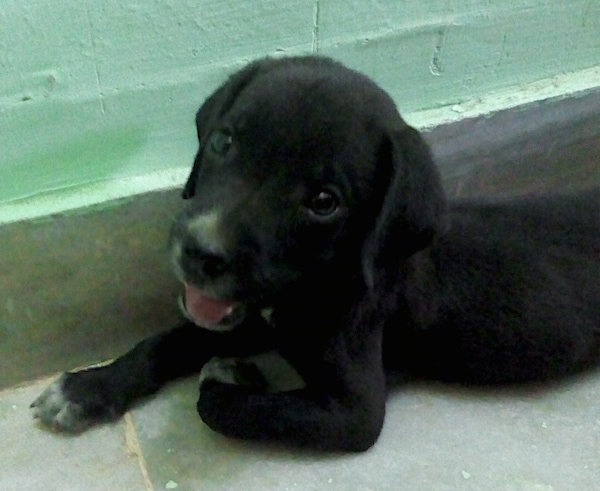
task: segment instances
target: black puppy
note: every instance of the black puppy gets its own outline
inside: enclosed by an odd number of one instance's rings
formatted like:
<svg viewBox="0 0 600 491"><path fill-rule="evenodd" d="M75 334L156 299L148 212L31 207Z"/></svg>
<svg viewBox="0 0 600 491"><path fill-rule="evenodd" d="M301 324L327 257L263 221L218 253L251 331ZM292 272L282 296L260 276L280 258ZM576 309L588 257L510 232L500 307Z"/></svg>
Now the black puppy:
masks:
<svg viewBox="0 0 600 491"><path fill-rule="evenodd" d="M108 366L65 374L31 405L40 420L64 431L78 431L95 422L118 417L142 397L153 393L170 380L205 369L197 408L201 417L214 430L233 437L272 440L324 449L365 450L375 443L384 421L387 371L479 384L509 383L551 378L574 372L597 363L600 343L600 200L598 190L573 197L531 198L514 201L446 203L438 174L422 137L402 120L389 96L366 77L320 56L258 60L235 74L204 103L196 117L200 148L183 194L184 210L172 229L171 246L175 271L185 286L185 308L192 322L144 341ZM242 357L274 348L299 372L305 387L274 393L250 364L209 359L216 357Z"/></svg>

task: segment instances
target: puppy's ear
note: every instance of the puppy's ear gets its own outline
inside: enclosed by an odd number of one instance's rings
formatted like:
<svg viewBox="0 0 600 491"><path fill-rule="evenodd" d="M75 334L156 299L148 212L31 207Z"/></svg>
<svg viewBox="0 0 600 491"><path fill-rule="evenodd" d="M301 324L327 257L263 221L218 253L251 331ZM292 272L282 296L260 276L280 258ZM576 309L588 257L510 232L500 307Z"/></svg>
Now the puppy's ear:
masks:
<svg viewBox="0 0 600 491"><path fill-rule="evenodd" d="M182 192L182 198L187 199L192 198L195 193L196 181L203 152L204 146L211 130L219 118L229 110L240 93L256 75L259 70L269 63L269 59L263 59L250 64L230 77L227 81L210 96L205 101L196 114L196 124L199 143L200 147L195 159L193 167Z"/></svg>
<svg viewBox="0 0 600 491"><path fill-rule="evenodd" d="M405 125L401 130L395 131L385 139L381 152L379 165L384 169L388 168L389 183L385 192L380 212L376 220L374 229L364 246L363 255L363 267L368 286L373 287L376 269L385 268L386 258L398 260L407 258L431 244L434 239L442 230L446 206L445 196L438 171L432 159L428 146L417 130Z"/></svg>

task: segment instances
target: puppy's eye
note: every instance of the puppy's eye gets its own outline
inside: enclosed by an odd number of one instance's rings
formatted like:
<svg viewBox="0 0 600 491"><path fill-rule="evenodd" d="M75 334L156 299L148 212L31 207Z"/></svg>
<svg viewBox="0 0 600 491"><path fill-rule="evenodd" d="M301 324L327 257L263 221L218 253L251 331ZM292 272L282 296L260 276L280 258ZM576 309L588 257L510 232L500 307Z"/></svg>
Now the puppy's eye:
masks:
<svg viewBox="0 0 600 491"><path fill-rule="evenodd" d="M308 206L312 213L320 217L325 217L333 214L338 209L339 203L339 198L333 191L327 190L321 190L310 199Z"/></svg>
<svg viewBox="0 0 600 491"><path fill-rule="evenodd" d="M219 155L224 156L227 152L231 146L233 141L233 136L230 129L222 129L214 132L210 139L210 146L213 152L217 153Z"/></svg>

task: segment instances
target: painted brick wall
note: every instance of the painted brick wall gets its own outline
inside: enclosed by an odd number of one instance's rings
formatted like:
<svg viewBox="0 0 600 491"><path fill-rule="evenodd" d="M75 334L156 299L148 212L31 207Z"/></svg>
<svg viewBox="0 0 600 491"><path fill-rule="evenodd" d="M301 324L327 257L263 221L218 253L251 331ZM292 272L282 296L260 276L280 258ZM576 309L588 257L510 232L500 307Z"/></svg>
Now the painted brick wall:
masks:
<svg viewBox="0 0 600 491"><path fill-rule="evenodd" d="M404 114L476 100L491 91L512 88L517 92L523 84L600 65L600 3L596 0L516 0L509 2L489 0L432 0L428 2L408 0L102 0L3 0L0 15L0 222L41 215L54 210L81 206L151 189L179 185L195 151L194 112L205 96L235 68L258 56L318 52L330 55L370 74L392 93Z"/></svg>

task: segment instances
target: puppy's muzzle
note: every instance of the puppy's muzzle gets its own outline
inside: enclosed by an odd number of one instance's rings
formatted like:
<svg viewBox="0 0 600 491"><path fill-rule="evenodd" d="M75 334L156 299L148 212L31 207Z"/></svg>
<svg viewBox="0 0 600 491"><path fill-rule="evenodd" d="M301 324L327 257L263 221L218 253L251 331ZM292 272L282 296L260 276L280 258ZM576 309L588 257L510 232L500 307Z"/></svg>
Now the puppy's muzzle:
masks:
<svg viewBox="0 0 600 491"><path fill-rule="evenodd" d="M181 255L182 264L186 265L188 269L202 276L207 279L215 279L226 273L228 269L228 261L223 255L219 255L207 250L200 245L196 243L191 239L189 239L182 244Z"/></svg>
<svg viewBox="0 0 600 491"><path fill-rule="evenodd" d="M214 210L191 217L185 217L175 224L172 234L172 239L173 250L176 255L175 260L184 271L193 275L204 282L214 280L224 275L228 270L230 260L225 252L224 239L221 228L219 211ZM184 280L189 278L181 278Z"/></svg>

